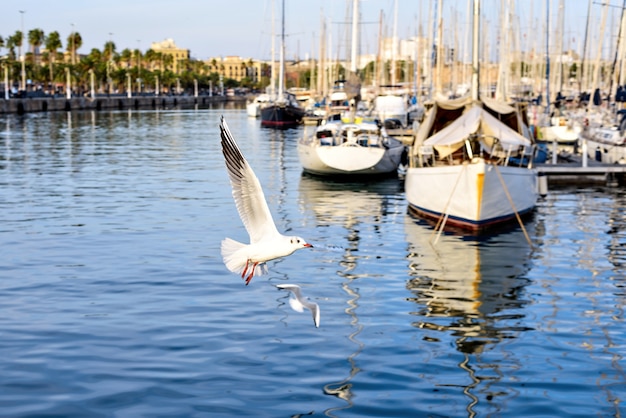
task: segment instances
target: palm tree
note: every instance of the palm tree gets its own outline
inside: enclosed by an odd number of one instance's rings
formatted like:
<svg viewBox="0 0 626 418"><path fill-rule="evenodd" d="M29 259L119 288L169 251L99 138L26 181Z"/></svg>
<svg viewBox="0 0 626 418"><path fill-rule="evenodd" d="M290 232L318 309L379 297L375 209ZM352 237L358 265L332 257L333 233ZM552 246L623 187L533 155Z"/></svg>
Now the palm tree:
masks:
<svg viewBox="0 0 626 418"><path fill-rule="evenodd" d="M112 90L112 80L111 76L112 68L111 68L115 54L116 46L113 41L107 41L104 46L103 53L103 58L106 62L106 75L107 93L111 94Z"/></svg>
<svg viewBox="0 0 626 418"><path fill-rule="evenodd" d="M15 32L16 33L12 36L13 40L14 46L18 47L18 53L21 57L22 53L21 49L23 44L23 33L19 30Z"/></svg>
<svg viewBox="0 0 626 418"><path fill-rule="evenodd" d="M37 28L29 31L28 36L28 41L31 46L31 51L34 56L34 62L37 63L40 61L37 58L39 52L39 48L43 43L45 38L44 33L42 29Z"/></svg>
<svg viewBox="0 0 626 418"><path fill-rule="evenodd" d="M62 47L61 39L59 34L57 31L53 31L46 37L45 42L45 47L48 52L48 56L50 73L50 82L52 83L54 80L54 71L53 67L57 57L58 49Z"/></svg>
<svg viewBox="0 0 626 418"><path fill-rule="evenodd" d="M82 46L82 39L81 35L77 32L72 32L67 39L67 52L71 53L71 64L75 64L76 51Z"/></svg>
<svg viewBox="0 0 626 418"><path fill-rule="evenodd" d="M130 49L126 48L121 52L120 57L120 61L126 64L126 68L128 68L131 66L133 55Z"/></svg>

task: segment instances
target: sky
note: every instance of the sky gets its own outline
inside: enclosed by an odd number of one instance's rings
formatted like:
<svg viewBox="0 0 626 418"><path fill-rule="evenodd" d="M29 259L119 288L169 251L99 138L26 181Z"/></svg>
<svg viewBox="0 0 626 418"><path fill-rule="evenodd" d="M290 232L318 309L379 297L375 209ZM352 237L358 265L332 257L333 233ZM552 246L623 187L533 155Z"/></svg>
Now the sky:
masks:
<svg viewBox="0 0 626 418"><path fill-rule="evenodd" d="M272 33L272 0L21 0L3 0L0 21L0 36L6 38L22 28L26 34L32 29L39 28L46 34L56 30L61 36L64 48L69 34L74 30L82 36L83 44L78 53L87 54L93 48L103 49L105 42L114 41L118 52L126 48L146 51L152 43L172 38L178 47L189 49L193 58L205 60L214 57L233 55L248 58L269 60L271 55ZM319 54L318 40L324 15L335 50L341 50L339 41L349 32L346 0L285 0L286 57L305 59ZM437 1L419 0L361 0L361 53L375 53L378 45L378 37L381 32L389 37L393 34L394 6L397 3L397 34L401 39L416 35L421 27L425 33L429 28L428 17ZM559 0L514 0L515 15L526 42L539 42L537 32L542 32L546 14L546 1L550 1L552 19L555 23ZM567 44L573 47L582 43L589 0L564 0ZM443 0L443 15L446 36L450 36L454 28L465 28L467 23L468 0ZM481 9L490 28L499 20L501 5L513 0L481 0ZM276 0L276 33L280 30L280 0ZM599 23L601 12L597 1L591 13ZM619 7L611 7L609 12L616 23ZM384 13L383 26L379 24L381 9ZM623 3L619 0L607 0L615 5ZM460 33L459 38L467 36Z"/></svg>

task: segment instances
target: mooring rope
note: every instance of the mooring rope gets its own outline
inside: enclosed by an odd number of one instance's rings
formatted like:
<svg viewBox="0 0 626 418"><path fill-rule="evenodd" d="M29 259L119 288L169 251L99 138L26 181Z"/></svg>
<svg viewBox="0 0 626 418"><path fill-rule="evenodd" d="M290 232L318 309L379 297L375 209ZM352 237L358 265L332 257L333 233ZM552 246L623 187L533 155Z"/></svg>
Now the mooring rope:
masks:
<svg viewBox="0 0 626 418"><path fill-rule="evenodd" d="M492 165L495 169L501 183L503 187L505 193L513 210L517 220L520 226L527 241L532 249L533 246L530 238L523 224L521 217L518 212L513 201L511 196L505 183L502 175L497 165Z"/></svg>

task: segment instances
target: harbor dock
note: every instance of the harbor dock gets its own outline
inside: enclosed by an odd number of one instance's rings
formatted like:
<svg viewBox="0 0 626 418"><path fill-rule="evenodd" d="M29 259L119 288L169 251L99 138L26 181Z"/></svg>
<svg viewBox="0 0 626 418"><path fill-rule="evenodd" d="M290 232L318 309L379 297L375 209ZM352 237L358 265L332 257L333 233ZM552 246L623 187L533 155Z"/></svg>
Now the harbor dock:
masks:
<svg viewBox="0 0 626 418"><path fill-rule="evenodd" d="M579 162L569 162L553 164L539 164L536 167L540 176L546 176L548 179L548 185L588 185L592 184L612 186L613 187L626 185L626 165L610 164L604 164L593 161L589 161L589 163L586 167Z"/></svg>
<svg viewBox="0 0 626 418"><path fill-rule="evenodd" d="M56 96L29 98L12 98L8 100L0 100L0 114L20 114L53 111L94 110L103 110L140 109L184 107L197 105L201 106L216 103L235 101L246 101L246 96L233 96L205 95L201 96L185 95L166 95L158 96L152 95L131 97L119 95L112 96L100 95L93 98L87 97L74 97L68 98Z"/></svg>

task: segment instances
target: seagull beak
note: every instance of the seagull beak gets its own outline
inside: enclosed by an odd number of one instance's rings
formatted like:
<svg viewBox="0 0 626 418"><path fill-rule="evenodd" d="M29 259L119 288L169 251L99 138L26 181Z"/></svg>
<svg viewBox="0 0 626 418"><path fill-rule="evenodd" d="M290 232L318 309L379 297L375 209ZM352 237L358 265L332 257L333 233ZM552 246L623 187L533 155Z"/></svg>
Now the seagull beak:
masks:
<svg viewBox="0 0 626 418"><path fill-rule="evenodd" d="M308 243L306 243L305 242L304 247L308 247L313 248L313 245Z"/></svg>

